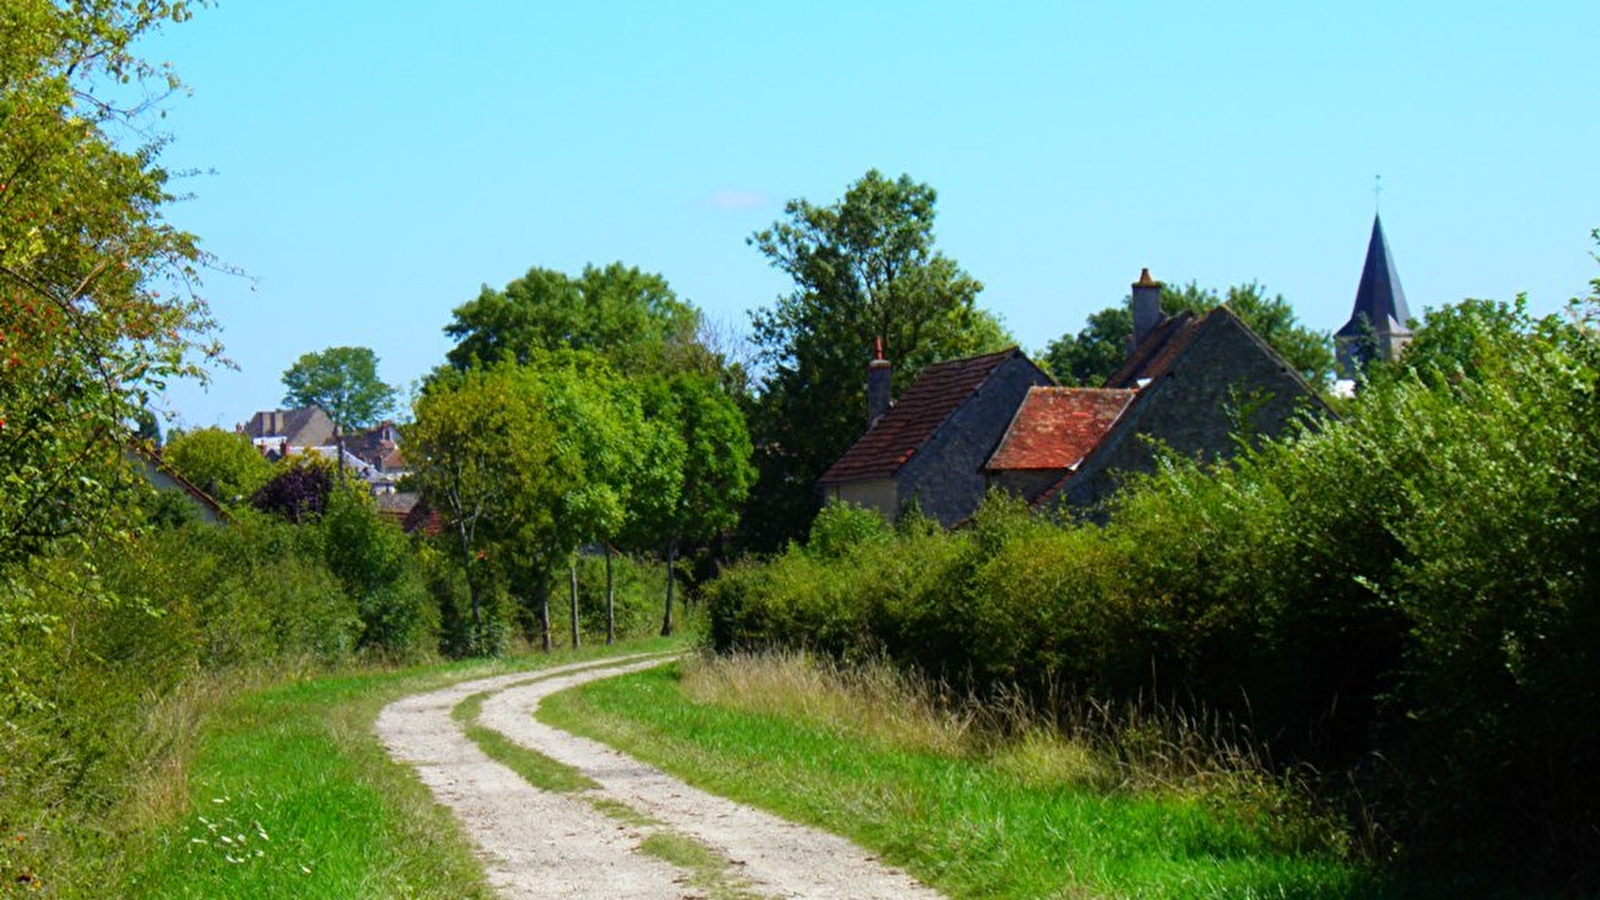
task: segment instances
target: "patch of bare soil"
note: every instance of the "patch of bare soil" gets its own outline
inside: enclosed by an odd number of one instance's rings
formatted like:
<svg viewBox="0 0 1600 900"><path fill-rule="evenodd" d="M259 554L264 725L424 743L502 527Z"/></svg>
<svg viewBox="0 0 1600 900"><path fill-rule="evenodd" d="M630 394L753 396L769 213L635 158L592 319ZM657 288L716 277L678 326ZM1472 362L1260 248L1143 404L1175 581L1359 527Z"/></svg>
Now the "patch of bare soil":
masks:
<svg viewBox="0 0 1600 900"><path fill-rule="evenodd" d="M613 676L659 664L663 660L634 658L598 666L585 664L479 680L400 700L384 709L376 722L379 736L395 759L414 766L435 797L453 811L482 852L491 882L505 898L593 898L597 900L704 897L702 890L685 887L686 872L639 851L642 840L663 830L695 839L726 860L743 895L824 900L937 900L941 896L847 840L701 791L601 744L541 724L532 718L541 698L592 679ZM600 789L565 795L536 789L482 753L449 715L452 708L470 695L488 692L477 723L503 733L508 739L574 768L600 785ZM596 811L595 799L622 804L653 824L630 824Z"/></svg>

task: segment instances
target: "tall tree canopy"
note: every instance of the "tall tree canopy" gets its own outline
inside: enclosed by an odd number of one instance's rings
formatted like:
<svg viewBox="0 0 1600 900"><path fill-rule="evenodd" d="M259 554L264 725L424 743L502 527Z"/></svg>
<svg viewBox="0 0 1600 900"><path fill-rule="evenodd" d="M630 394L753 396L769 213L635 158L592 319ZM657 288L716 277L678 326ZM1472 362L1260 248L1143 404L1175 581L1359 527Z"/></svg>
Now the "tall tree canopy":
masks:
<svg viewBox="0 0 1600 900"><path fill-rule="evenodd" d="M196 269L206 261L192 236L166 223L167 173L156 164L160 137L141 147L124 148L127 135L148 135L151 116L177 79L136 57L130 48L140 35L188 16L187 3L108 0L92 3L8 0L0 8L0 562L23 558L60 537L92 532L129 505L110 496L126 474L120 452L138 410L172 377L204 375L201 365L219 354L206 304L194 294ZM142 89L105 94L100 87L129 82ZM130 107L118 99L132 95L157 97Z"/></svg>
<svg viewBox="0 0 1600 900"><path fill-rule="evenodd" d="M643 380L640 388L646 420L660 423L665 433L658 438L665 446L677 446L681 461L671 490L653 489L637 493L622 539L635 548L660 550L667 564L668 575L662 634L673 633L674 564L682 545L714 539L723 530L734 528L755 476L751 461L752 449L746 421L735 400L710 378L684 372L668 378L654 377Z"/></svg>
<svg viewBox="0 0 1600 900"><path fill-rule="evenodd" d="M212 427L174 434L163 450L163 459L174 469L202 491L223 503L238 504L247 500L273 476L273 466L252 444L248 437L234 431Z"/></svg>
<svg viewBox="0 0 1600 900"><path fill-rule="evenodd" d="M341 346L303 355L281 376L286 392L283 402L294 407L321 407L342 433L357 428L370 427L393 411L396 390L377 377L378 360L371 348Z"/></svg>
<svg viewBox="0 0 1600 900"><path fill-rule="evenodd" d="M484 286L477 298L457 308L444 332L458 343L446 356L453 367L466 368L477 362L488 364L507 355L524 364L540 351L578 350L598 353L621 372L634 373L702 369L713 362L699 337L701 318L694 306L678 298L664 278L617 262L602 268L587 265L577 278L537 266L499 291Z"/></svg>
<svg viewBox="0 0 1600 900"><path fill-rule="evenodd" d="M804 534L818 505L814 481L865 430L865 374L878 339L894 365L894 385L905 387L930 362L1004 348L1010 339L995 318L975 306L982 284L934 247L935 190L904 175L892 180L873 169L849 187L841 200L823 207L798 198L786 204L784 218L748 239L774 266L794 279L795 289L772 306L752 313L753 335L764 371L752 416L761 478L752 498L764 533L749 535L759 547Z"/></svg>
<svg viewBox="0 0 1600 900"><path fill-rule="evenodd" d="M1330 335L1304 327L1281 294L1268 297L1264 288L1255 282L1229 287L1221 298L1214 290L1202 289L1193 281L1179 288L1162 287L1162 309L1169 315L1185 312L1202 313L1220 305L1226 305L1314 386L1328 385L1333 374L1334 358ZM1069 333L1050 343L1043 354L1045 364L1061 383L1094 386L1102 385L1126 360L1133 328L1127 301L1090 314L1086 326L1075 335Z"/></svg>
<svg viewBox="0 0 1600 900"><path fill-rule="evenodd" d="M447 543L465 569L469 606L456 648L465 654L484 655L499 651L504 638L502 613L495 604L494 577L506 541L543 533L552 526L551 510L562 487L564 473L551 463L556 455L556 430L548 417L541 386L520 367L506 363L462 372L443 370L430 379L414 406L412 423L402 428L406 449L425 503L442 517Z"/></svg>

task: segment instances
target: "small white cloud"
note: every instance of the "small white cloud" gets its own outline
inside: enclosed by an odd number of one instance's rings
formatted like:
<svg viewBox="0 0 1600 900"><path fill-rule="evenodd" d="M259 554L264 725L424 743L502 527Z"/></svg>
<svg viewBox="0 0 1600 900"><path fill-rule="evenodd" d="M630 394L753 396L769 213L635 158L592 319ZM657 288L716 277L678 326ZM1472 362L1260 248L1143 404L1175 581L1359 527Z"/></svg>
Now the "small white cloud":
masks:
<svg viewBox="0 0 1600 900"><path fill-rule="evenodd" d="M756 208L767 204L769 197L762 192L732 188L723 188L715 191L703 199L703 204L714 209L727 210L740 210Z"/></svg>

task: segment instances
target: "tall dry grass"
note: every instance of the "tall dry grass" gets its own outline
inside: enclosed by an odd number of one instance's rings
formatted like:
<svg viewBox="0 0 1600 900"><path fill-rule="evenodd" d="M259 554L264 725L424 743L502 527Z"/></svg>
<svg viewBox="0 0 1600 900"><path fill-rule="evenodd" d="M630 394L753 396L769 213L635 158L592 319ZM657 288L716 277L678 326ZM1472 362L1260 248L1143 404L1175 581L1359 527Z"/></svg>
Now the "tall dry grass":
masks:
<svg viewBox="0 0 1600 900"><path fill-rule="evenodd" d="M1242 802L1300 816L1310 811L1303 779L1274 773L1267 759L1248 741L1248 735L1223 720L1147 704L1110 702L1055 696L1042 706L1021 690L1004 690L983 699L972 693L960 694L922 674L897 668L885 662L845 663L800 652L776 652L704 656L683 663L681 689L696 702L723 705L751 713L799 719L901 749L983 760L1032 788L1083 787L1099 790L1191 795L1225 803Z"/></svg>

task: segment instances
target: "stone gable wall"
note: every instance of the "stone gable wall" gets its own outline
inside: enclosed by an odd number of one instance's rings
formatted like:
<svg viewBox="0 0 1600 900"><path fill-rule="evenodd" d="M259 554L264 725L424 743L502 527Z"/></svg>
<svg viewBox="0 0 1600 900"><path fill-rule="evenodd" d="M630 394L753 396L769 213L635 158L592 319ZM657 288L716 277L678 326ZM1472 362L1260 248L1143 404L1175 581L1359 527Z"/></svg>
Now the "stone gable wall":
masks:
<svg viewBox="0 0 1600 900"><path fill-rule="evenodd" d="M1119 473L1146 473L1154 471L1157 453L1152 439L1183 456L1207 460L1231 457L1237 450L1235 431L1250 440L1283 435L1300 412L1319 403L1303 381L1233 317L1214 313L1194 342L1164 377L1145 387L1124 417L1070 480L1058 501L1079 511L1091 511L1119 487Z"/></svg>
<svg viewBox="0 0 1600 900"><path fill-rule="evenodd" d="M895 478L901 508L914 504L923 512L948 528L972 515L985 494L987 482L983 469L1031 387L1052 384L1050 377L1019 353L1000 364L971 397L967 399L902 468Z"/></svg>

